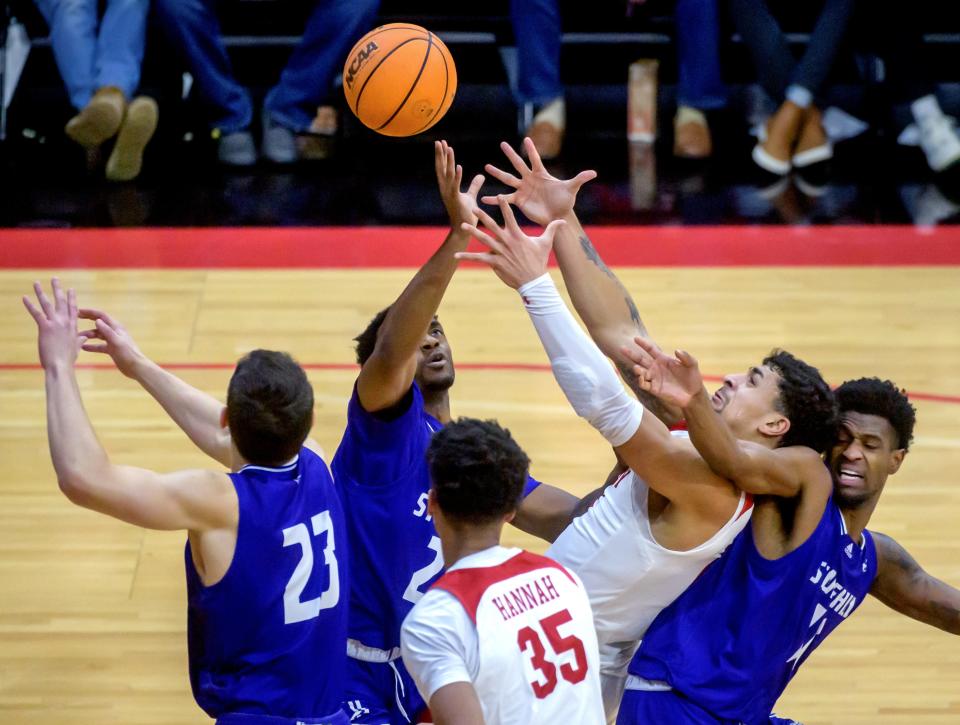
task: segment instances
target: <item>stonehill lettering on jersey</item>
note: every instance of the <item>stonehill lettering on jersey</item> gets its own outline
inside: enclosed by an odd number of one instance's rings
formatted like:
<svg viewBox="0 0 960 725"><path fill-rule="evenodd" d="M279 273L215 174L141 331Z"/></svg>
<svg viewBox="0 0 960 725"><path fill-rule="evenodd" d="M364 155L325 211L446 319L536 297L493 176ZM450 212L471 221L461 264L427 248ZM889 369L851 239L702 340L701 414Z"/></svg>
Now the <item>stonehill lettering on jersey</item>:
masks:
<svg viewBox="0 0 960 725"><path fill-rule="evenodd" d="M549 574L530 584L511 590L501 597L493 597L492 601L505 621L557 598L558 594Z"/></svg>
<svg viewBox="0 0 960 725"><path fill-rule="evenodd" d="M831 602L829 607L843 618L847 618L857 606L857 598L843 587L837 580L837 572L826 562L822 562L809 581L815 584L819 584L822 592L829 596ZM864 562L864 571L867 566Z"/></svg>

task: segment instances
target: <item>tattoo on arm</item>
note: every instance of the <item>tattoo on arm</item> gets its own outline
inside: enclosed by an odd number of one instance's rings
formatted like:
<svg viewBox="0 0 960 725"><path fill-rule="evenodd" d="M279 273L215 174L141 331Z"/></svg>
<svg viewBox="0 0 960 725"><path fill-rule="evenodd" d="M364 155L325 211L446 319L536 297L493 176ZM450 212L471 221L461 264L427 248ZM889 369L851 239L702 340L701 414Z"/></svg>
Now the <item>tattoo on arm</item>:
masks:
<svg viewBox="0 0 960 725"><path fill-rule="evenodd" d="M886 605L915 619L955 634L960 634L960 591L925 572L912 556L895 540L883 534L875 533L874 538L877 548L881 566L871 592Z"/></svg>
<svg viewBox="0 0 960 725"><path fill-rule="evenodd" d="M641 320L637 307L629 293L626 293L625 300L631 318L635 324L640 335L647 338L647 331ZM621 289L623 286L621 282Z"/></svg>
<svg viewBox="0 0 960 725"><path fill-rule="evenodd" d="M616 277L599 255L592 243L586 235L581 235L579 239L582 248L587 259L595 265L609 277L616 280Z"/></svg>

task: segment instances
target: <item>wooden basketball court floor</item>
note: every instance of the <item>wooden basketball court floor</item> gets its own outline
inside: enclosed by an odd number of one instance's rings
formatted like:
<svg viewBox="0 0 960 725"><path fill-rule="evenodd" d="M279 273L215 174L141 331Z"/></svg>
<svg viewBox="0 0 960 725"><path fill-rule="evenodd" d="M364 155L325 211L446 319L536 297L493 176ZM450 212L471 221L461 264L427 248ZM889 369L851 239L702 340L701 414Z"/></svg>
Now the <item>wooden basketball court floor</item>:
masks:
<svg viewBox="0 0 960 725"><path fill-rule="evenodd" d="M182 533L143 531L73 506L59 493L47 452L42 374L36 364L35 327L18 302L33 281L55 274L78 291L80 302L107 310L126 325L149 356L172 367L189 382L222 398L235 359L255 346L291 351L308 369L317 400L315 436L332 456L340 437L355 371L350 340L377 310L393 300L444 232L421 230L213 230L132 232L0 233L0 294L4 311L0 375L0 722L9 724L198 723L209 721L192 701L187 674ZM819 365L831 383L866 374L891 379L911 391L918 412L917 439L900 472L890 480L871 527L897 537L931 572L960 587L960 266L960 235L952 230L868 229L597 230L594 239L633 295L652 335L666 347L686 346L712 378L752 365L775 346L782 346ZM440 310L459 370L452 396L454 414L499 418L531 454L534 475L581 495L602 482L613 458L597 434L571 412L548 371L546 359L516 296L484 268L463 268L456 274ZM896 615L871 598L817 650L782 697L776 711L806 723L960 723L960 639ZM166 470L210 465L145 393L110 367L109 360L82 354L79 376L86 405L101 439L115 461ZM546 545L508 528L504 540L542 552Z"/></svg>

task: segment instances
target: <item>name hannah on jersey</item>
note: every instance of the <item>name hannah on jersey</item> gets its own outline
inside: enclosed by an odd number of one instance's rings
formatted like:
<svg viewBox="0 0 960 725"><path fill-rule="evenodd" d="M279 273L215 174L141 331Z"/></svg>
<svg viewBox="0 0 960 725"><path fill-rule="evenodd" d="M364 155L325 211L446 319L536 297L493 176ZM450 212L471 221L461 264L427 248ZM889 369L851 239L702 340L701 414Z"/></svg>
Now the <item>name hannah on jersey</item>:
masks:
<svg viewBox="0 0 960 725"><path fill-rule="evenodd" d="M559 597L558 593L549 574L548 574L533 582L509 591L504 595L491 598L493 603L506 621L524 612L538 607Z"/></svg>
<svg viewBox="0 0 960 725"><path fill-rule="evenodd" d="M847 618L857 606L857 598L849 592L837 581L837 572L826 562L821 562L820 566L809 581L814 584L819 584L821 591L827 595L831 601L829 607L842 617Z"/></svg>

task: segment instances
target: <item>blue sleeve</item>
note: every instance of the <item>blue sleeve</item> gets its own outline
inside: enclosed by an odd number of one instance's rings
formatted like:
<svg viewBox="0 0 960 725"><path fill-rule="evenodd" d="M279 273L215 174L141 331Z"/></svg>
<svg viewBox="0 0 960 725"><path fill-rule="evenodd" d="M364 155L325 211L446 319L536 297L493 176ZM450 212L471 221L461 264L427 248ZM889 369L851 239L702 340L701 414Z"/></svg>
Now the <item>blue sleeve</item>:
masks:
<svg viewBox="0 0 960 725"><path fill-rule="evenodd" d="M393 408L387 411L367 412L361 404L355 386L348 406L346 430L333 460L337 478L345 477L361 485L385 485L393 482L410 471L413 466L422 463L429 440L430 431L424 420L423 397L415 383L405 398Z"/></svg>
<svg viewBox="0 0 960 725"><path fill-rule="evenodd" d="M535 479L528 474L527 480L524 489L521 499L525 498L531 493L539 486L541 485L541 482Z"/></svg>

